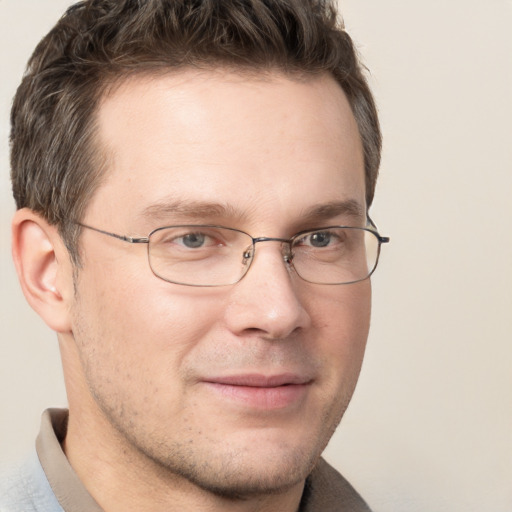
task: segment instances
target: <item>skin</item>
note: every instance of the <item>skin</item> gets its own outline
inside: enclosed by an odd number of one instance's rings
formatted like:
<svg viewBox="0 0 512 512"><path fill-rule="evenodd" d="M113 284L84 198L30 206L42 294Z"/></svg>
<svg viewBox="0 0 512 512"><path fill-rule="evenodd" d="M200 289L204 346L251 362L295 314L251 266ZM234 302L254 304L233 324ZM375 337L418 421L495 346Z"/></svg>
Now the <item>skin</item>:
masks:
<svg viewBox="0 0 512 512"><path fill-rule="evenodd" d="M194 288L165 282L153 275L147 261L146 246L130 244L84 229L80 249L82 265L76 274L55 229L30 212L21 209L14 220L15 260L27 298L49 325L58 331L70 408L69 428L64 448L74 470L104 510L297 511L306 478L338 424L353 393L362 362L370 322L370 280L344 286L318 285L304 282L284 263L278 242L258 243L252 267L239 284L214 288ZM102 101L98 114L98 139L109 158L109 170L87 209L83 223L129 236L145 236L155 227L184 223L213 223L244 230L254 236L289 237L301 230L335 224L365 225L365 216L324 206L350 201L366 212L363 158L357 126L343 91L329 75L300 81L274 72L263 78L218 71L185 71L158 77L135 77L123 83ZM300 384L270 388L268 379L296 379ZM231 379L245 379L243 387L225 383ZM197 202L221 205L203 207Z"/></svg>

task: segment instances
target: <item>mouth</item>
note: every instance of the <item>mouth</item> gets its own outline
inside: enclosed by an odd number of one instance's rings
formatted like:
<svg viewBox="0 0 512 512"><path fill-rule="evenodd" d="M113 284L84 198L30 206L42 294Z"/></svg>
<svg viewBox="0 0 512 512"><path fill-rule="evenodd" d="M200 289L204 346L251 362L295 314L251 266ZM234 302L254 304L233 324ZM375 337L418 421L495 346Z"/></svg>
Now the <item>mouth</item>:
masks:
<svg viewBox="0 0 512 512"><path fill-rule="evenodd" d="M288 373L268 376L260 374L249 374L208 378L202 382L221 399L249 408L265 410L273 410L289 408L300 404L304 400L313 380L309 378L295 374Z"/></svg>

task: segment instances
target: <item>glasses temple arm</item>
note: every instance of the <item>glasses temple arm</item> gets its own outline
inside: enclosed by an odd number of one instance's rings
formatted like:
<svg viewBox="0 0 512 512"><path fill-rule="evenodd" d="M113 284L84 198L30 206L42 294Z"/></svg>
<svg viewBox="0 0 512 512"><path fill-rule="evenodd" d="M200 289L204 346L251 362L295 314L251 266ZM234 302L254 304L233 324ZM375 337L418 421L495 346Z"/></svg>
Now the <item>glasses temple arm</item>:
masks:
<svg viewBox="0 0 512 512"><path fill-rule="evenodd" d="M132 237L118 234L110 232L97 228L81 223L77 222L75 224L80 226L97 232L129 243L149 243L149 237Z"/></svg>

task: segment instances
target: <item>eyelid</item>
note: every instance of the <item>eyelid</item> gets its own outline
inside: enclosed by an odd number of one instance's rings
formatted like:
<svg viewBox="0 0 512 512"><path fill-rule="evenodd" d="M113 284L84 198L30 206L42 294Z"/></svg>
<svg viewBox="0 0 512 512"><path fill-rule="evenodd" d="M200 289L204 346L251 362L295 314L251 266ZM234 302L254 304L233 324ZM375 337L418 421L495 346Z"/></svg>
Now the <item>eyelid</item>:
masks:
<svg viewBox="0 0 512 512"><path fill-rule="evenodd" d="M237 234L242 233L249 237L249 235L241 231L223 226L213 225L198 225L192 224L190 225L167 226L154 230L153 233L161 233L159 240L166 242L173 242L181 244L184 238L190 236L202 236L205 240L205 246L210 246L231 245L235 241Z"/></svg>
<svg viewBox="0 0 512 512"><path fill-rule="evenodd" d="M312 227L307 229L303 229L295 233L291 238L293 240L299 238L318 232L331 231L337 228L344 227L346 227L344 225L340 224L335 224L337 225L329 224L331 225L322 226L318 226L320 227L314 226Z"/></svg>

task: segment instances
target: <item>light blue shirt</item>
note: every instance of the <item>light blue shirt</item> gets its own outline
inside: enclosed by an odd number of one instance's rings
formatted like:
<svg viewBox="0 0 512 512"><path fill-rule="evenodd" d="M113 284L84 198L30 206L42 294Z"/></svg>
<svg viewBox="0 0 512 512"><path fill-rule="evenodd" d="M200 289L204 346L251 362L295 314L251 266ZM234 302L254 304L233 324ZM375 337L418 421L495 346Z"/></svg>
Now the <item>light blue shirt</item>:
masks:
<svg viewBox="0 0 512 512"><path fill-rule="evenodd" d="M35 449L33 453L30 457L24 464L8 472L2 472L0 479L0 512L64 512L58 502L39 461Z"/></svg>

